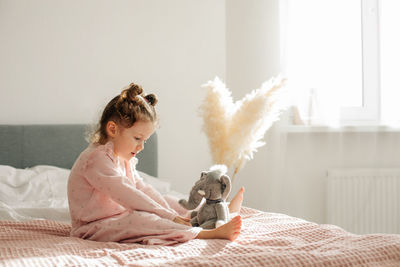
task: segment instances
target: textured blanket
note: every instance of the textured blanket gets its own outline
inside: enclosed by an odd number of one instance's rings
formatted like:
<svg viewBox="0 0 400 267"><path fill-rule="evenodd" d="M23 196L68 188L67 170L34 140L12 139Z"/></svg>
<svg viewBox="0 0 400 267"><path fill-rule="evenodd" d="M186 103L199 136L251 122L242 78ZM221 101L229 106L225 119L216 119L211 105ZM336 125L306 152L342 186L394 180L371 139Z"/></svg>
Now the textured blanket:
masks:
<svg viewBox="0 0 400 267"><path fill-rule="evenodd" d="M22 222L0 221L0 266L110 266L117 265L140 266L360 266L400 266L400 235L379 234L357 235L349 233L338 227L331 225L321 225L281 214L268 213L248 208L242 208L243 225L241 234L236 241L232 242L224 240L194 240L172 246L163 246L119 243L111 242L106 243L90 241L69 237L69 232L72 227L68 224L46 220L41 220Z"/></svg>

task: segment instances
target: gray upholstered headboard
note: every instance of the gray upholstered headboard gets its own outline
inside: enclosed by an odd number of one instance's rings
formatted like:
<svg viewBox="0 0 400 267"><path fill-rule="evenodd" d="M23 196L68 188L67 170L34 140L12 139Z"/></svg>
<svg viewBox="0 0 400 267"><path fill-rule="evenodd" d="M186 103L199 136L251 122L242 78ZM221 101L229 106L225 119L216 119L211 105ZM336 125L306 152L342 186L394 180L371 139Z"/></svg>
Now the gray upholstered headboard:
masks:
<svg viewBox="0 0 400 267"><path fill-rule="evenodd" d="M0 125L0 165L9 165L18 168L25 168L37 165L50 165L70 169L79 155L88 145L85 139L85 134L87 130L87 125L79 124L62 124L58 125ZM141 171L145 172L153 176L157 176L158 157L157 150L157 137L154 133L147 142L143 151L138 154L139 162L137 168Z"/></svg>

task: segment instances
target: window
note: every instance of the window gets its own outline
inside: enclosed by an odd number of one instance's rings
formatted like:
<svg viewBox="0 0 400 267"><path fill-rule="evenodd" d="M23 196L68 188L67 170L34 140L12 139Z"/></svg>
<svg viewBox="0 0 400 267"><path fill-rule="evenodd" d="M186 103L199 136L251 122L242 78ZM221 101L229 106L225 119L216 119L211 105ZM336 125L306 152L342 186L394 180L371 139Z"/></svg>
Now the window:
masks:
<svg viewBox="0 0 400 267"><path fill-rule="evenodd" d="M395 14L400 8L398 0L385 0L380 2L376 0L287 0L282 2L281 12L282 18L282 32L284 68L289 79L290 85L297 93L298 105L302 111L302 117L314 124L326 123L355 124L375 124L390 120L395 121L398 113L393 93L400 89L399 82L394 80L396 70L394 64L400 62L398 48L400 44L397 35L396 27L400 22L399 16Z"/></svg>

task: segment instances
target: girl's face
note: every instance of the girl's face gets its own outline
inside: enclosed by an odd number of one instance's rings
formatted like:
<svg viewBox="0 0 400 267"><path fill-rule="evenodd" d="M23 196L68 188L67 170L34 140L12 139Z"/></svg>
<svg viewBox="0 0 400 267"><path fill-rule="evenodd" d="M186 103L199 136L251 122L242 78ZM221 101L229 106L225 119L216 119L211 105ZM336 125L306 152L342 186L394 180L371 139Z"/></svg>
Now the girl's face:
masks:
<svg viewBox="0 0 400 267"><path fill-rule="evenodd" d="M110 121L107 125L107 130L109 138L113 141L114 145L114 153L119 157L123 159L128 161L138 153L144 148L144 144L147 140L155 131L155 126L153 122L142 121L138 121L133 124L130 128L125 128L121 125L118 125L114 122Z"/></svg>

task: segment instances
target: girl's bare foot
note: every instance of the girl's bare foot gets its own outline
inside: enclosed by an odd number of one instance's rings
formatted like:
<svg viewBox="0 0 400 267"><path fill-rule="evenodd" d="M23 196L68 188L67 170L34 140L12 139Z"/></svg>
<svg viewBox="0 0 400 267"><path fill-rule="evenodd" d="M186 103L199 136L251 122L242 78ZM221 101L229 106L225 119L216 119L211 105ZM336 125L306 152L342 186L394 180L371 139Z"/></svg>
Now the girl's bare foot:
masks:
<svg viewBox="0 0 400 267"><path fill-rule="evenodd" d="M228 208L229 208L230 213L240 212L241 206L242 206L244 190L244 187L241 187L238 192L233 198L229 204Z"/></svg>
<svg viewBox="0 0 400 267"><path fill-rule="evenodd" d="M227 239L231 241L235 240L238 236L240 233L242 223L241 216L239 215L235 217L232 220L225 224L215 229L209 230L203 230L198 234L196 238L199 239Z"/></svg>

